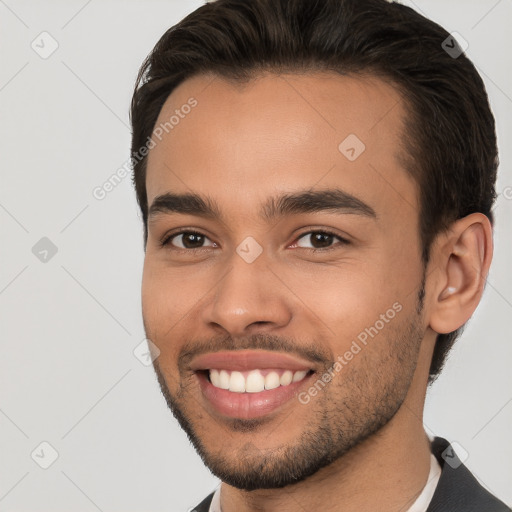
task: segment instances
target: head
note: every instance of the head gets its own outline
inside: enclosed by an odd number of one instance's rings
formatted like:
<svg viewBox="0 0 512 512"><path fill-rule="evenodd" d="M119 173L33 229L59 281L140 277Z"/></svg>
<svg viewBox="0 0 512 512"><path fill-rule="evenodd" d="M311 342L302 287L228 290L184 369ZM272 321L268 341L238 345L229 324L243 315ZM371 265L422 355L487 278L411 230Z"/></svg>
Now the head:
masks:
<svg viewBox="0 0 512 512"><path fill-rule="evenodd" d="M494 121L481 78L465 55L454 58L441 46L450 34L406 6L381 0L218 0L202 6L164 34L140 69L132 104L134 182L144 225L143 317L147 335L161 352L154 366L169 405L208 466L225 481L242 488L278 487L307 478L392 421L413 388L419 391L436 378L453 343L479 302L492 255L491 233L497 162ZM308 362L310 385L322 380L321 389L262 417L224 417L204 402L194 357L209 352L249 349L292 354Z"/></svg>

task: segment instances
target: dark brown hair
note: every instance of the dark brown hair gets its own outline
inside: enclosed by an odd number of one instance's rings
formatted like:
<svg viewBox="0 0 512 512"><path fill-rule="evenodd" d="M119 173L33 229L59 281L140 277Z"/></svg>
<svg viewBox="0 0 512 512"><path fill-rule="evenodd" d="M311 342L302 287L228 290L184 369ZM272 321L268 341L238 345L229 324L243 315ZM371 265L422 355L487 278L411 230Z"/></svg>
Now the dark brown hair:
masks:
<svg viewBox="0 0 512 512"><path fill-rule="evenodd" d="M431 244L436 235L447 228L453 221L475 212L484 213L493 224L492 208L496 197L495 185L498 162L494 120L483 82L475 68L446 30L406 6L384 0L217 0L201 6L164 34L144 62L139 72L131 105L133 180L144 223L144 245L147 241L146 155L141 156L140 149L146 145L164 102L179 84L195 75L209 73L244 83L261 73L331 71L342 74L369 74L380 77L396 87L409 107L402 143L405 167L418 183L420 203L420 230L423 263L428 263ZM431 382L439 373L452 345L462 329L438 336L430 371Z"/></svg>

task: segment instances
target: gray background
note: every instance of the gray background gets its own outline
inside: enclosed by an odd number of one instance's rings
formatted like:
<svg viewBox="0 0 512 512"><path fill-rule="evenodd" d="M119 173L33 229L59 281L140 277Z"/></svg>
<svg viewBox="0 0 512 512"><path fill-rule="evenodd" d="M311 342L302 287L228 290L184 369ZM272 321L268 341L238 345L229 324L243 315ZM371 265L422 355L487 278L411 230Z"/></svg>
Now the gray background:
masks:
<svg viewBox="0 0 512 512"><path fill-rule="evenodd" d="M2 182L0 193L1 251L0 280L0 511L186 511L218 484L205 468L166 407L151 367L142 364L133 352L144 339L140 309L140 290L143 255L141 222L129 176L101 201L92 196L95 187L100 186L128 160L130 139L128 108L136 73L142 61L164 31L202 3L197 1L51 1L0 0L0 146ZM509 440L512 417L512 381L509 319L512 315L511 229L512 205L511 137L512 124L511 37L512 2L508 0L449 1L418 0L408 3L452 31L457 31L470 44L467 52L482 72L496 117L501 152L494 262L482 303L458 343L442 377L429 392L425 420L426 429L458 443L458 451L483 485L512 505L512 446ZM51 462L52 450L40 442L48 442L59 454L48 470L40 467ZM45 59L39 54L50 51L56 40L58 49Z"/></svg>

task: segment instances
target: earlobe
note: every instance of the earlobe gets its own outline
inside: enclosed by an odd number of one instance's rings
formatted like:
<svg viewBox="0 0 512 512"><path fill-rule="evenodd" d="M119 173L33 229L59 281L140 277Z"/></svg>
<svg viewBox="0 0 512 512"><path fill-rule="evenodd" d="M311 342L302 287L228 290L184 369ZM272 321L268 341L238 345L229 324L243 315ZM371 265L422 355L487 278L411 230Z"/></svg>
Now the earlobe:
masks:
<svg viewBox="0 0 512 512"><path fill-rule="evenodd" d="M482 296L486 279L492 258L492 229L489 219L483 214L475 213L456 221L447 233L443 234L443 243L437 245L435 249L436 253L433 258L437 267L437 284L434 293L435 298L431 304L430 327L436 332L442 334L454 331L463 325L471 316L479 303Z"/></svg>

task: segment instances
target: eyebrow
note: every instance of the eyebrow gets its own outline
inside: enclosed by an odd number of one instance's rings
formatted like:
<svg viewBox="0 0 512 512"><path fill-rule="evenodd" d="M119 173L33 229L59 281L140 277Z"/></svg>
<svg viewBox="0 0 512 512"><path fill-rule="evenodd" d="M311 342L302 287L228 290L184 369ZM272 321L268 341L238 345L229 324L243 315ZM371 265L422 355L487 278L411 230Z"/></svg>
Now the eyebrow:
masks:
<svg viewBox="0 0 512 512"><path fill-rule="evenodd" d="M371 218L377 219L377 214L373 208L358 198L340 189L323 189L325 190L306 191L272 197L265 202L260 212L260 216L266 221L270 221L278 217L295 214L321 212L326 212L344 214L355 214ZM148 217L150 221L161 214L187 214L214 219L223 219L221 209L216 201L209 197L205 197L192 193L183 194L165 193L156 197L150 207Z"/></svg>

